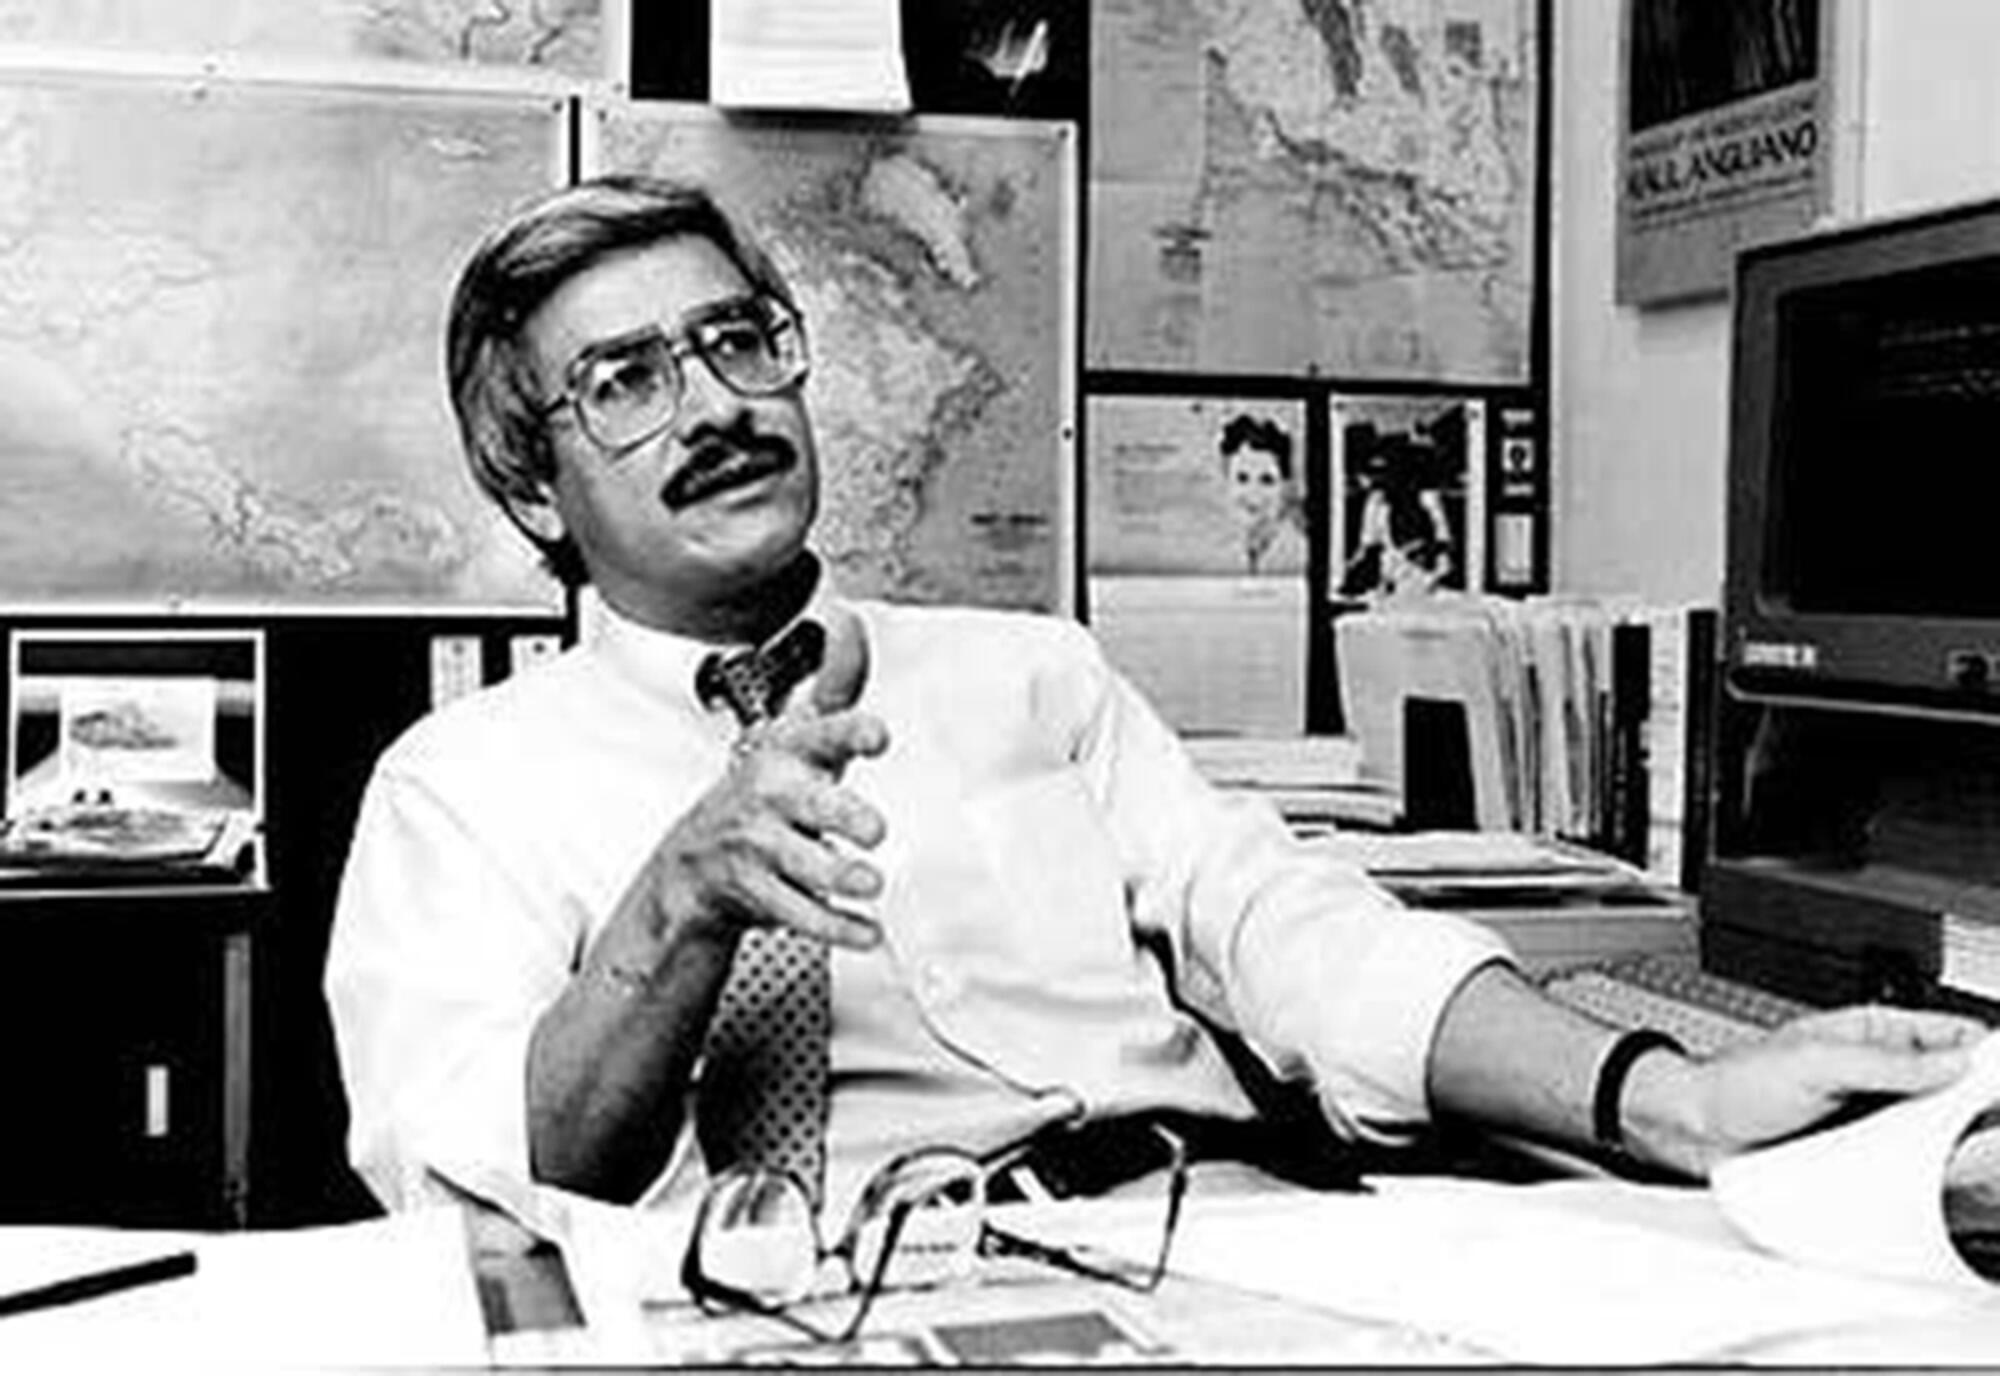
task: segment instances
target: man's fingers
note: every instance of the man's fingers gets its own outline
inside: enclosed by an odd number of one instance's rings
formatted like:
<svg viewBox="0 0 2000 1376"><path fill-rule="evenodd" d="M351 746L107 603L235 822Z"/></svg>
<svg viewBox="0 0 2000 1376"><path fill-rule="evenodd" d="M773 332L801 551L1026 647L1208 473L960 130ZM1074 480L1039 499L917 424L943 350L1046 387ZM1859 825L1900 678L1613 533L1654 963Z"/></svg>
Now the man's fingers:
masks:
<svg viewBox="0 0 2000 1376"><path fill-rule="evenodd" d="M864 712L843 712L831 716L802 719L783 719L763 738L767 743L797 755L820 768L836 774L853 758L880 756L890 744L887 726L879 717Z"/></svg>
<svg viewBox="0 0 2000 1376"><path fill-rule="evenodd" d="M1813 1078L1833 1094L1846 1095L1882 1093L1900 1095L1918 1094L1945 1087L1961 1077L1970 1065L1970 1051L1958 1045L1928 1049L1898 1048L1876 1043L1827 1041L1814 1046Z"/></svg>
<svg viewBox="0 0 2000 1376"><path fill-rule="evenodd" d="M832 944L860 950L872 949L881 942L880 926L866 918L818 900L767 869L745 876L745 896L753 911L772 926L781 926Z"/></svg>
<svg viewBox="0 0 2000 1376"><path fill-rule="evenodd" d="M880 895L884 882L880 871L864 859L848 855L822 840L774 819L757 836L757 849L767 867L796 888L810 895L853 900L870 900Z"/></svg>
<svg viewBox="0 0 2000 1376"><path fill-rule="evenodd" d="M788 821L807 832L841 837L865 849L872 849L881 843L887 832L886 821L878 810L855 793L815 776L776 799L776 805Z"/></svg>
<svg viewBox="0 0 2000 1376"><path fill-rule="evenodd" d="M1804 1015L1785 1025L1782 1035L1792 1038L1808 1038L1916 1050L1948 1049L1975 1045L1992 1031L1977 1019L1939 1011L1899 1009L1880 1005L1857 1005Z"/></svg>

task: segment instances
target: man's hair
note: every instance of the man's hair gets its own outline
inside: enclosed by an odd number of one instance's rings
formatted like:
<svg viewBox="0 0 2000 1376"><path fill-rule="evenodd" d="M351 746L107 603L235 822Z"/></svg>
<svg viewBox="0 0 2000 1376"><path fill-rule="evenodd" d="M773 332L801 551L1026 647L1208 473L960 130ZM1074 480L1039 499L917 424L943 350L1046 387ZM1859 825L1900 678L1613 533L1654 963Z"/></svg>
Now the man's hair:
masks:
<svg viewBox="0 0 2000 1376"><path fill-rule="evenodd" d="M757 290L797 307L790 290L773 261L705 190L688 183L640 175L610 175L576 185L529 203L480 242L461 273L450 304L445 346L450 395L466 457L481 488L513 516L509 500L538 501L541 484L553 481L555 468L544 405L520 340L524 325L565 282L611 257L676 238L703 237L718 247ZM588 581L581 555L569 537L550 542L523 528L541 550L548 570L569 587Z"/></svg>
<svg viewBox="0 0 2000 1376"><path fill-rule="evenodd" d="M1292 439L1288 431L1275 421L1239 413L1226 423L1220 440L1220 453L1225 460L1233 456L1240 448L1251 447L1263 450L1274 456L1281 476L1288 480L1292 478Z"/></svg>

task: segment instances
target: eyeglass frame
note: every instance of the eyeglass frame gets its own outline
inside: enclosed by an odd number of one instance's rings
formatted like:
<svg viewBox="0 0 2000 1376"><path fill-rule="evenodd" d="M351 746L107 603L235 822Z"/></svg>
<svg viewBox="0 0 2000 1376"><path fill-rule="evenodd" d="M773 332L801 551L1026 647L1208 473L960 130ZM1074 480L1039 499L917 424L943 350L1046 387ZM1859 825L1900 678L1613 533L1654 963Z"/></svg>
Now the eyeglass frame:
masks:
<svg viewBox="0 0 2000 1376"><path fill-rule="evenodd" d="M705 1313L741 1311L780 1321L819 1343L841 1345L858 1336L876 1300L887 1289L886 1280L910 1217L945 1188L895 1201L889 1207L881 1243L866 1281L855 1273L852 1249L864 1223L860 1208L880 1183L930 1156L964 1160L978 1189L973 1257L1014 1256L1143 1294L1156 1290L1166 1273L1188 1184L1188 1144L1180 1134L1158 1121L1146 1124L1170 1151L1167 1203L1159 1251L1141 1277L1094 1265L1067 1248L1042 1243L995 1225L988 1219L987 1182L1020 1164L1036 1145L1033 1139L986 1161L953 1147L928 1147L901 1154L877 1169L857 1199L854 1215L832 1248L823 1244L817 1213L809 1205L814 1196L799 1176L788 1170L761 1167L728 1171L712 1180L703 1195L681 1260L681 1284ZM811 1291L797 1299L773 1300L712 1278L702 1266L701 1256L709 1215L727 1182L760 1176L787 1183L807 1202L815 1278L826 1262L838 1258L844 1265L848 1283L835 1293L860 1296L847 1322L830 1331L793 1312L799 1304L834 1296Z"/></svg>
<svg viewBox="0 0 2000 1376"><path fill-rule="evenodd" d="M725 298L696 308L682 315L671 328L658 321L585 345L564 368L562 392L533 408L536 420L546 423L566 408L572 411L580 432L604 453L618 458L651 441L672 426L686 399L688 357L698 358L710 375L736 396L755 399L779 395L802 384L809 375L812 360L802 312L781 297L765 290ZM674 381L674 400L656 425L620 443L610 443L596 434L581 396L585 370L606 358L655 340L664 345ZM773 314L779 327L765 330L773 341L789 333L798 339L798 359L783 380L765 388L744 387L711 361L696 333L704 327L752 308Z"/></svg>

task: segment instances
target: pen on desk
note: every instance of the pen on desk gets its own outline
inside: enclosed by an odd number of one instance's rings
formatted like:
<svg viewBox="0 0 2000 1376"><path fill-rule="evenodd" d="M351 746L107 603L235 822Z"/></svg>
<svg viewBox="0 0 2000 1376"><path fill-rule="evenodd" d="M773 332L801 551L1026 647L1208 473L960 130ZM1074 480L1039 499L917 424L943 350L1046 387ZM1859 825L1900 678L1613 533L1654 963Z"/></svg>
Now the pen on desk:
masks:
<svg viewBox="0 0 2000 1376"><path fill-rule="evenodd" d="M196 1270L196 1253L183 1251L68 1278L44 1285L0 1295L0 1318L87 1300L158 1282L190 1275Z"/></svg>

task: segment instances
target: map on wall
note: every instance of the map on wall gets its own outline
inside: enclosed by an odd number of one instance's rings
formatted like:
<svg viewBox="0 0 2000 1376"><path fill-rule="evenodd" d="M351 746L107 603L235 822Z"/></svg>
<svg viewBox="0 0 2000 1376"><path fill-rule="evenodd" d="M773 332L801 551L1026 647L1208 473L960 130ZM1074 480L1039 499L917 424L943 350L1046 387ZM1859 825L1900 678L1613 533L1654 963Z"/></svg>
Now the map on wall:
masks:
<svg viewBox="0 0 2000 1376"><path fill-rule="evenodd" d="M1070 135L1064 126L1022 121L922 120L890 126L723 119L700 107L615 105L598 111L599 147L585 158L606 170L655 171L711 184L770 249L803 306L814 367L807 387L824 478L817 542L847 592L897 599L1055 609L1069 604L1072 309Z"/></svg>
<svg viewBox="0 0 2000 1376"><path fill-rule="evenodd" d="M292 88L71 79L46 84L16 79L0 96L0 370L0 601L12 604L439 606L558 611L561 597L529 548L477 490L460 456L439 361L444 306L460 260L501 209L559 181L562 105L553 99L385 95Z"/></svg>
<svg viewBox="0 0 2000 1376"><path fill-rule="evenodd" d="M0 42L174 53L297 56L331 60L367 58L545 67L578 76L597 77L604 67L602 0L276 0L7 0L0 0Z"/></svg>
<svg viewBox="0 0 2000 1376"><path fill-rule="evenodd" d="M1102 0L1094 6L1088 360L1092 367L1505 383L1527 381L1534 277L1538 0Z"/></svg>

